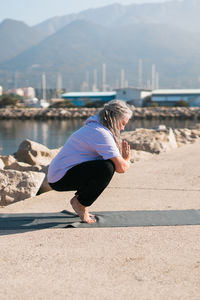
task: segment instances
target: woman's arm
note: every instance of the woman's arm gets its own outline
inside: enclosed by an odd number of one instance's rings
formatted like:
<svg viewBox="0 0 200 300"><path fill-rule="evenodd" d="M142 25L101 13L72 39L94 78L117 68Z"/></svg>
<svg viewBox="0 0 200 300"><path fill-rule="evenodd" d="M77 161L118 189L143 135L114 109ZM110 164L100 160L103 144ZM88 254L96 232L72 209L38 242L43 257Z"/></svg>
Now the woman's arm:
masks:
<svg viewBox="0 0 200 300"><path fill-rule="evenodd" d="M124 173L129 169L130 165L130 146L127 142L123 140L122 143L122 157L117 157L111 158L115 166L115 171L119 173Z"/></svg>

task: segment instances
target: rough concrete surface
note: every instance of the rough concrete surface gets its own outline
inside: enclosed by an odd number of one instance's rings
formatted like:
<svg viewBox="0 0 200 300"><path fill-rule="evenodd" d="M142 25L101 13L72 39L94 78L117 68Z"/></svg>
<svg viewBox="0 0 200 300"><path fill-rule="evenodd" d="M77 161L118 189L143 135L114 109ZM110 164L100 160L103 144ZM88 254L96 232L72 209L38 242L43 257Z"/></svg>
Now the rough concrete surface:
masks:
<svg viewBox="0 0 200 300"><path fill-rule="evenodd" d="M36 231L22 232L17 231L5 232L1 231L0 244L0 258L1 262L0 283L0 299L7 299L117 299L166 300L171 299L200 300L200 226L109 228L93 228L88 229L48 229ZM143 210L200 209L200 143L195 143L154 157L150 160L134 163L126 174L116 174L109 186L97 200L91 208L92 211L125 210ZM22 201L0 209L0 213L51 212L60 211L64 209L71 210L69 202L74 192L61 193L52 191L42 195Z"/></svg>

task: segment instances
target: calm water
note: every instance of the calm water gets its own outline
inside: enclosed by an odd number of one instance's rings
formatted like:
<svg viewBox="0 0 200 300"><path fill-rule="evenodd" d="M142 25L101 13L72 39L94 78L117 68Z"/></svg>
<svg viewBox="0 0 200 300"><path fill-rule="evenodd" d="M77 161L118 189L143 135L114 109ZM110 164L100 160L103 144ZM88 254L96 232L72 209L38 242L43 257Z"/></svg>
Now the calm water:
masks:
<svg viewBox="0 0 200 300"><path fill-rule="evenodd" d="M46 121L24 120L0 120L0 155L6 155L11 154L17 151L19 145L23 140L28 139L38 142L50 148L57 148L63 145L67 139L74 131L78 129L84 124L84 120L50 120ZM195 121L187 120L133 120L135 121L130 121L126 128L127 131L133 130L137 128L153 128L161 124L165 124L167 127L178 128L189 128L195 125Z"/></svg>

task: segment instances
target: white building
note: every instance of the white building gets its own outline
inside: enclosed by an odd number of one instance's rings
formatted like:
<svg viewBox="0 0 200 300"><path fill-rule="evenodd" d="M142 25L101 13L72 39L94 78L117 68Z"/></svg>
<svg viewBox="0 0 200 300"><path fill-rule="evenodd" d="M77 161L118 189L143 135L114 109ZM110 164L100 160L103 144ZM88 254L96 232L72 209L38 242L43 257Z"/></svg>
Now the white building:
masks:
<svg viewBox="0 0 200 300"><path fill-rule="evenodd" d="M29 99L30 98L34 98L35 96L35 89L32 87L25 87L21 89L24 91L24 98Z"/></svg>
<svg viewBox="0 0 200 300"><path fill-rule="evenodd" d="M3 89L1 85L0 88L0 97L3 93Z"/></svg>
<svg viewBox="0 0 200 300"><path fill-rule="evenodd" d="M16 89L11 89L6 92L9 94L14 94L19 96L24 97L24 92L22 88L18 88Z"/></svg>
<svg viewBox="0 0 200 300"><path fill-rule="evenodd" d="M26 99L30 99L35 97L35 89L32 87L22 87L24 88L21 88L11 89L6 92L10 94L15 94L21 96Z"/></svg>
<svg viewBox="0 0 200 300"><path fill-rule="evenodd" d="M150 90L146 90L137 88L127 87L128 88L123 88L115 89L116 93L117 93L116 98L116 99L123 100L129 103L130 104L132 104L137 107L141 107L143 103L143 99L147 96L151 95L151 91Z"/></svg>

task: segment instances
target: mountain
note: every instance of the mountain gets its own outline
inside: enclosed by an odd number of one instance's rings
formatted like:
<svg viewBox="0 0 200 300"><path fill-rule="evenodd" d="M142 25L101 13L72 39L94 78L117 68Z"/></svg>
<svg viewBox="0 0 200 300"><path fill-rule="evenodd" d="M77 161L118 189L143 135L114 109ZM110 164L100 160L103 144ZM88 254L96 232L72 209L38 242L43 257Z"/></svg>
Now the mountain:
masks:
<svg viewBox="0 0 200 300"><path fill-rule="evenodd" d="M76 14L69 14L71 15L61 16L57 16L44 21L34 26L33 28L42 33L46 35L50 35L53 34L58 31L65 26L73 21L78 19Z"/></svg>
<svg viewBox="0 0 200 300"><path fill-rule="evenodd" d="M104 61L104 48L107 48L108 39L106 34L110 34L105 27L83 21L75 21L66 26L59 31L47 38L37 45L20 54L16 57L0 65L0 71L4 70L7 72L13 72L17 70L26 77L28 73L32 79L43 72L49 74L51 83L55 88L56 79L55 77L57 72L61 72L68 82L71 78L75 79L76 75L81 78L86 69L91 66L96 65L100 62Z"/></svg>
<svg viewBox="0 0 200 300"><path fill-rule="evenodd" d="M44 37L44 34L31 27L30 27L23 22L9 19L5 19L0 25L0 39L1 43L0 52L0 62L2 62L12 58L20 53L25 50L40 42Z"/></svg>
<svg viewBox="0 0 200 300"><path fill-rule="evenodd" d="M58 17L51 18L41 23L34 26L35 29L48 35L51 35L70 23L77 20L83 20L92 22L101 25L105 26L106 25L111 25L115 22L117 18L123 16L124 12L127 10L126 6L123 6L119 4L112 4L114 5L110 5L103 7L102 7L95 9L89 9L76 14L71 14Z"/></svg>
<svg viewBox="0 0 200 300"><path fill-rule="evenodd" d="M138 60L143 59L143 81L151 80L151 72L152 64L156 64L156 70L160 76L160 87L181 88L199 87L200 79L200 39L199 35L200 27L200 19L198 15L200 8L200 0L179 0L162 3L158 3L123 5L115 4L95 9L91 9L75 14L52 18L31 28L22 22L11 20L6 20L0 24L0 38L1 42L0 55L0 83L4 88L13 87L13 78L17 79L18 86L30 85L40 88L42 73L46 73L48 87L56 87L58 72L63 76L63 86L73 90L79 90L82 82L89 79L91 88L95 69L98 75L98 86L101 86L102 72L102 64L106 63L106 70L107 82L114 87L120 81L121 69L125 69L125 78L128 79L130 85L137 86Z"/></svg>
<svg viewBox="0 0 200 300"><path fill-rule="evenodd" d="M199 19L200 4L200 0L193 0L175 1L167 1L163 3L153 3L125 5L115 4L95 9L89 9L76 14L72 14L49 19L35 26L34 28L44 33L49 35L59 30L71 22L77 20L84 20L96 23L96 24L110 26L118 26L142 23L147 24L156 23L158 24L163 23L178 27L188 31L196 32L200 32L200 17Z"/></svg>
<svg viewBox="0 0 200 300"><path fill-rule="evenodd" d="M116 27L108 27L95 24L88 21L78 20L67 25L38 44L27 50L10 60L0 65L0 80L6 72L14 73L16 69L20 74L21 81L23 82L28 78L31 85L35 86L39 86L42 72L46 73L49 87L56 87L56 77L59 71L63 77L64 86L78 90L81 84L89 72L91 81L91 75L96 68L98 75L98 84L101 85L101 71L103 62L107 64L107 81L114 86L116 81L120 79L120 72L123 67L126 71L126 77L131 85L137 85L137 76L138 60L140 57L143 61L144 80L151 79L151 69L152 63L156 64L156 67L160 74L160 80L161 86L176 87L180 85L189 86L192 82L197 84L197 77L199 76L200 62L200 38L198 34L186 32L180 29L171 26L167 24L133 24Z"/></svg>

